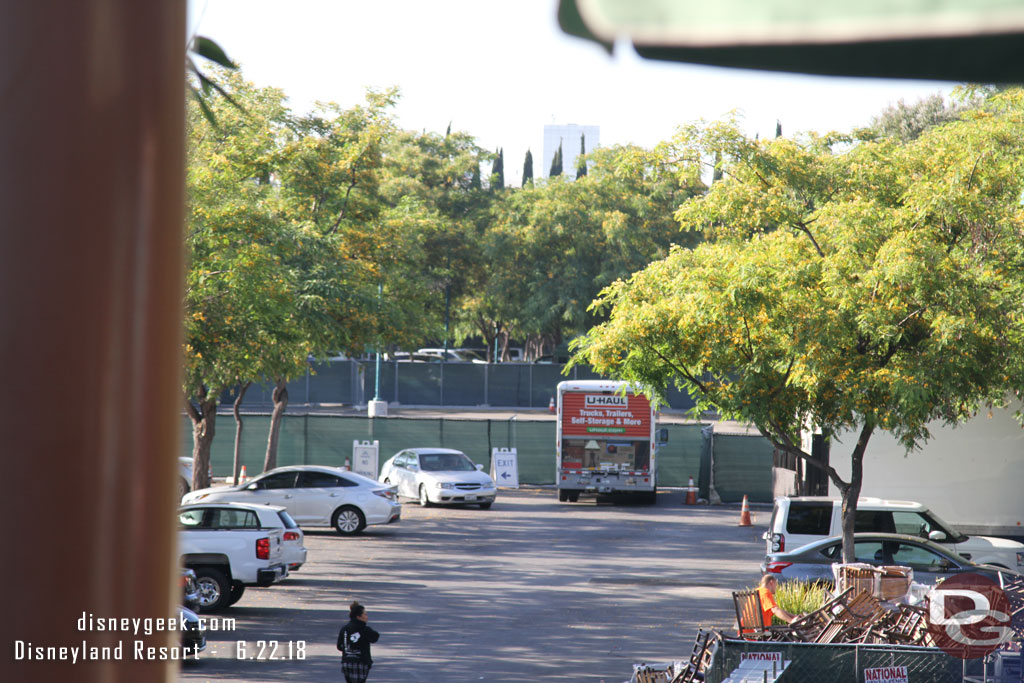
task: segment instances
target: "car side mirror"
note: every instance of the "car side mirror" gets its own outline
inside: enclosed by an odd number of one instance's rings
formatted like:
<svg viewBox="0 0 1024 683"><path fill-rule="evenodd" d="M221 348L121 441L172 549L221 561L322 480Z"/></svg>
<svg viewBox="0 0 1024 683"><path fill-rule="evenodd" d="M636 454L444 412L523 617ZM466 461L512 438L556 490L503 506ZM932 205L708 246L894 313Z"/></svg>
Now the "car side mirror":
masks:
<svg viewBox="0 0 1024 683"><path fill-rule="evenodd" d="M940 530L933 530L928 534L928 538L933 541L940 542L945 541L947 538L946 534Z"/></svg>
<svg viewBox="0 0 1024 683"><path fill-rule="evenodd" d="M481 464L476 464L475 467L477 471L482 471L484 468L485 467Z"/></svg>

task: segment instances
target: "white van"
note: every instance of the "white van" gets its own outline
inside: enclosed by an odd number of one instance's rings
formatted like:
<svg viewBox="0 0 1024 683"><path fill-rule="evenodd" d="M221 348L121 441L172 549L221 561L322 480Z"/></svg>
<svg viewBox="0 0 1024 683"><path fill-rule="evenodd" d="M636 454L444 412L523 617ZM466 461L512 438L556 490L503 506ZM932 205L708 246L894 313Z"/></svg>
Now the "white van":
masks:
<svg viewBox="0 0 1024 683"><path fill-rule="evenodd" d="M859 498L855 519L855 532L884 532L909 534L941 543L967 559L978 563L995 565L1024 572L1024 544L1006 539L982 536L966 536L942 520L920 503L872 498ZM762 537L766 542L766 553L790 551L808 543L832 536L842 536L841 499L826 497L794 497L785 496L776 498L768 530Z"/></svg>

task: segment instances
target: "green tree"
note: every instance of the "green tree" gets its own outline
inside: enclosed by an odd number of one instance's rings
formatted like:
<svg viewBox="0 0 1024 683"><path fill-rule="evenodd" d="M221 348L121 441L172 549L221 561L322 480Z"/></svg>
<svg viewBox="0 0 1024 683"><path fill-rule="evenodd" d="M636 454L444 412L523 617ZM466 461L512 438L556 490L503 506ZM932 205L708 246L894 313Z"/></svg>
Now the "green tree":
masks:
<svg viewBox="0 0 1024 683"><path fill-rule="evenodd" d="M561 175L563 170L562 163L562 146L561 141L553 157L549 171L549 178L553 178Z"/></svg>
<svg viewBox="0 0 1024 683"><path fill-rule="evenodd" d="M499 329L525 340L530 357L552 350L565 339L581 333L599 319L586 308L603 287L643 267L653 259L666 256L671 242L698 241L697 235L680 235L672 214L679 203L703 186L680 185L676 163L660 152L633 147L616 147L593 151L589 175L573 183L556 177L503 198L494 208L494 216L484 242L488 262L487 279L478 289L474 304L482 337Z"/></svg>
<svg viewBox="0 0 1024 683"><path fill-rule="evenodd" d="M189 208L186 241L189 269L186 275L184 367L183 387L186 410L193 423L193 488L207 486L210 446L214 436L217 405L223 391L258 377L268 323L290 315L292 274L279 263L279 251L288 235L272 209L274 188L269 182L277 137L284 128L286 113L280 91L253 88L237 75L219 74L242 108L217 100L208 102L206 111L194 100L188 111L189 139L187 178Z"/></svg>
<svg viewBox="0 0 1024 683"><path fill-rule="evenodd" d="M876 137L885 137L907 142L915 140L928 128L957 120L962 113L973 106L970 101L946 101L941 94L937 93L907 105L901 98L896 104L889 106L872 119L867 129L857 132L860 136L869 139Z"/></svg>
<svg viewBox="0 0 1024 683"><path fill-rule="evenodd" d="M528 184L532 184L534 176L532 151L528 149L525 156L524 161L522 177L522 187L526 187Z"/></svg>
<svg viewBox="0 0 1024 683"><path fill-rule="evenodd" d="M843 496L844 561L853 561L853 521L862 480L864 452L877 429L889 431L911 449L927 441L931 420L954 424L973 416L981 405L1003 405L1009 393L1024 394L1024 318L1021 310L1024 230L1021 212L1024 119L1020 90L996 98L986 112L927 131L911 143L875 142L851 146L839 137L751 142L734 125L690 126L675 141L693 159L725 158L725 177L705 194L683 203L676 215L685 230L703 230L713 241L691 249L677 248L666 258L605 290L595 306L611 314L579 343L575 362L590 362L598 371L636 382L658 395L674 383L692 393L700 410L716 409L723 417L751 422L779 449L826 471ZM850 481L802 450L800 435L807 424L853 438Z"/></svg>
<svg viewBox="0 0 1024 683"><path fill-rule="evenodd" d="M585 154L586 154L585 143L585 135L581 133L580 150L577 160L576 178L579 179L587 175L587 166Z"/></svg>
<svg viewBox="0 0 1024 683"><path fill-rule="evenodd" d="M492 164L492 169L490 177L490 187L492 190L497 189L503 189L505 185L503 166L503 149L499 148L496 152L495 158Z"/></svg>

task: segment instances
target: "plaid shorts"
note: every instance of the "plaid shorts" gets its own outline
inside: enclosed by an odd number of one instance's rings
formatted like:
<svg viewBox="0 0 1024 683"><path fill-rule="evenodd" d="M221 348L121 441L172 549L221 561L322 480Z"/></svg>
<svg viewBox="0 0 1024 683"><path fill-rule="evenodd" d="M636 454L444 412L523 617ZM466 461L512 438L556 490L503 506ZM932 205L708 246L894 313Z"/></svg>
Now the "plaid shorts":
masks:
<svg viewBox="0 0 1024 683"><path fill-rule="evenodd" d="M342 661L342 670L346 683L365 683L372 665L357 661Z"/></svg>

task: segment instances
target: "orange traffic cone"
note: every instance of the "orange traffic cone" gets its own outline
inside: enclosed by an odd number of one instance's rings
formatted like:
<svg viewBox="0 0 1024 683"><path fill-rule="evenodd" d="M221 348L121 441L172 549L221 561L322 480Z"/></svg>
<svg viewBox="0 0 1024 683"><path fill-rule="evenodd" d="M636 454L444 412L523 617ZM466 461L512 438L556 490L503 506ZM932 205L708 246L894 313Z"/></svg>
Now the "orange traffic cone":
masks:
<svg viewBox="0 0 1024 683"><path fill-rule="evenodd" d="M744 527L752 525L748 502L748 496L744 495L742 502L740 521L738 526Z"/></svg>
<svg viewBox="0 0 1024 683"><path fill-rule="evenodd" d="M696 488L694 485L694 481L691 475L689 479L685 501L685 505L695 505L697 501L696 498Z"/></svg>
<svg viewBox="0 0 1024 683"><path fill-rule="evenodd" d="M551 397L549 402L549 406L548 407L549 413L555 414L556 412L556 405L555 398Z"/></svg>
<svg viewBox="0 0 1024 683"><path fill-rule="evenodd" d="M246 466L242 465L240 470L239 477L239 483L244 483L247 479L247 473Z"/></svg>

